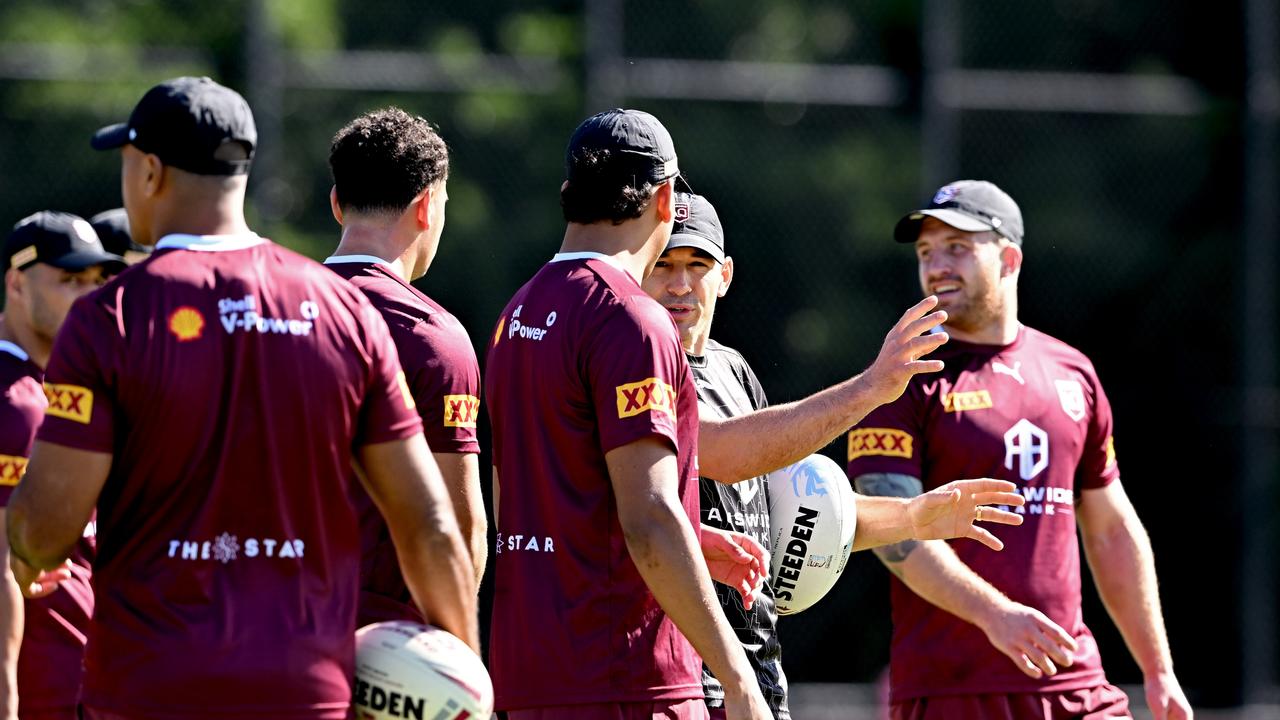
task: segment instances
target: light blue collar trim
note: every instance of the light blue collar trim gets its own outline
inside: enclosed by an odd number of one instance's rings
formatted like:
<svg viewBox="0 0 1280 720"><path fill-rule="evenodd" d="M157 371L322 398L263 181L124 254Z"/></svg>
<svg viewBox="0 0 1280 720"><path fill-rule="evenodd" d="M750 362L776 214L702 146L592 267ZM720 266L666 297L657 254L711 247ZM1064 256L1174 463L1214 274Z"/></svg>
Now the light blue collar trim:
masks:
<svg viewBox="0 0 1280 720"><path fill-rule="evenodd" d="M222 252L240 250L256 246L266 241L255 233L231 235L205 235L201 236L177 233L166 235L156 243L155 249L182 249L207 252Z"/></svg>
<svg viewBox="0 0 1280 720"><path fill-rule="evenodd" d="M389 262L377 256L358 254L353 255L331 256L322 261L326 265L366 263L371 264L378 264L390 268L392 267Z"/></svg>
<svg viewBox="0 0 1280 720"><path fill-rule="evenodd" d="M0 352L6 352L13 355L23 361L29 361L30 359L29 355L20 347L13 342L0 340Z"/></svg>

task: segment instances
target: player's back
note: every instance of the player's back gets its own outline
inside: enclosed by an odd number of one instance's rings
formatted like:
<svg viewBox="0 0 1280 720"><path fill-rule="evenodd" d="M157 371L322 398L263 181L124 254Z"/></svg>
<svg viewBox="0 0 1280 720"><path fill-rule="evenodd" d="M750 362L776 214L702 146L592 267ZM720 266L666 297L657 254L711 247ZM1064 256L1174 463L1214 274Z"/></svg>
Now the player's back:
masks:
<svg viewBox="0 0 1280 720"><path fill-rule="evenodd" d="M252 235L221 238L167 237L149 259L79 302L68 319L49 373L54 403L63 405L62 420L41 439L114 454L112 469L99 500L99 556L94 575L99 599L87 660L86 703L114 711L158 717L193 717L248 713L285 717L345 717L351 668L359 556L356 521L351 503L353 446L405 437L419 427L416 417L389 411L378 377L399 372L384 324L360 294L320 265Z"/></svg>

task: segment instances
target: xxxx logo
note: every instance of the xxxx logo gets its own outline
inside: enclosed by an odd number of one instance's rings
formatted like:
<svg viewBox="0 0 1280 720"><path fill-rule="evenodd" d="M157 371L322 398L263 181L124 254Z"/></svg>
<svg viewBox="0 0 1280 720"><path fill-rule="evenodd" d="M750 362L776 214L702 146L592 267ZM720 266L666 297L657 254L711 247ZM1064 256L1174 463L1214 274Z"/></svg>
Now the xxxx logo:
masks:
<svg viewBox="0 0 1280 720"><path fill-rule="evenodd" d="M480 402L476 396L464 394L444 396L444 427L452 427L475 428L476 424Z"/></svg>
<svg viewBox="0 0 1280 720"><path fill-rule="evenodd" d="M944 405L944 411L949 413L954 412L970 411L993 408L993 404L991 396L987 390L978 390L966 392L955 392L946 394L943 399Z"/></svg>
<svg viewBox="0 0 1280 720"><path fill-rule="evenodd" d="M24 473L28 462L28 458L17 456L0 455L0 486L16 486Z"/></svg>
<svg viewBox="0 0 1280 720"><path fill-rule="evenodd" d="M49 404L45 414L70 420L84 424L89 424L92 415L93 393L89 389L80 386L48 383L44 383L44 391Z"/></svg>
<svg viewBox="0 0 1280 720"><path fill-rule="evenodd" d="M647 411L654 411L666 414L674 421L676 417L676 409L675 405L676 395L673 387L657 378L650 378L640 381L617 386L616 395L618 415L620 419L631 417Z"/></svg>
<svg viewBox="0 0 1280 720"><path fill-rule="evenodd" d="M859 428L850 432L848 438L848 460L851 461L857 458L867 456L878 456L911 458L913 454L912 438L906 431L884 428Z"/></svg>

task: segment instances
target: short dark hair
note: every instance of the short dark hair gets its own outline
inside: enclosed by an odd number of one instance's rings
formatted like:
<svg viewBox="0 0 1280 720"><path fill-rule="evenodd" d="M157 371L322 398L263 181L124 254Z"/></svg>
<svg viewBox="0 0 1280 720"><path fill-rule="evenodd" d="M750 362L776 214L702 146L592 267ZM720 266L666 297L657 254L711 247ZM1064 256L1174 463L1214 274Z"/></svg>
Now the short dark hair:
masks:
<svg viewBox="0 0 1280 720"><path fill-rule="evenodd" d="M561 207L566 222L589 224L609 219L615 226L629 220L641 217L648 207L658 186L648 182L633 184L634 177L620 177L610 162L612 150L584 150L571 156L574 178L561 190Z"/></svg>
<svg viewBox="0 0 1280 720"><path fill-rule="evenodd" d="M339 130L332 141L329 160L339 205L345 210L360 212L401 212L425 189L447 178L449 167L448 148L430 123L422 117L413 116L395 106L364 113Z"/></svg>

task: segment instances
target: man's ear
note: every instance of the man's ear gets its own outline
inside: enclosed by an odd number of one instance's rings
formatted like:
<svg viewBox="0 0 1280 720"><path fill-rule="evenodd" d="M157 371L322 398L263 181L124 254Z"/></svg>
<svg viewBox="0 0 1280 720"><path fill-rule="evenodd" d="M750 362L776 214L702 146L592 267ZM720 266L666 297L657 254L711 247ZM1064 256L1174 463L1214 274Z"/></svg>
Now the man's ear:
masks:
<svg viewBox="0 0 1280 720"><path fill-rule="evenodd" d="M11 267L6 270L4 277L4 283L6 303L13 299L22 297L24 289L24 279L22 271L15 267Z"/></svg>
<svg viewBox="0 0 1280 720"><path fill-rule="evenodd" d="M1015 274L1020 270L1023 259L1023 252L1020 246L1010 243L1000 249L1001 273L1001 277L1006 277Z"/></svg>
<svg viewBox="0 0 1280 720"><path fill-rule="evenodd" d="M732 257L727 256L721 266L720 271L722 274L722 283L718 291L718 297L724 297L732 281L734 272L734 265Z"/></svg>
<svg viewBox="0 0 1280 720"><path fill-rule="evenodd" d="M663 223L668 223L674 221L674 180L670 180L659 186L654 196L653 201L657 214L658 220Z"/></svg>
<svg viewBox="0 0 1280 720"><path fill-rule="evenodd" d="M417 226L422 230L429 229L431 214L431 203L434 197L431 188L427 188L416 198L411 202Z"/></svg>
<svg viewBox="0 0 1280 720"><path fill-rule="evenodd" d="M166 167L156 154L145 153L143 157L143 189L146 197L154 197L160 193L166 181Z"/></svg>
<svg viewBox="0 0 1280 720"><path fill-rule="evenodd" d="M329 197L330 205L332 214L337 223L341 226L343 223L343 212L338 200L336 185L333 185L330 190Z"/></svg>

